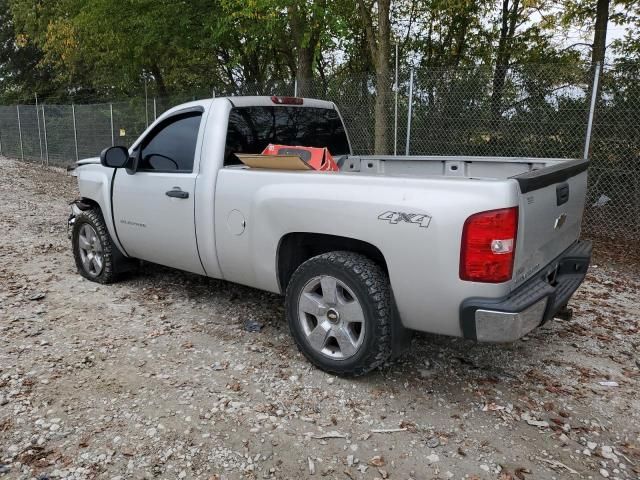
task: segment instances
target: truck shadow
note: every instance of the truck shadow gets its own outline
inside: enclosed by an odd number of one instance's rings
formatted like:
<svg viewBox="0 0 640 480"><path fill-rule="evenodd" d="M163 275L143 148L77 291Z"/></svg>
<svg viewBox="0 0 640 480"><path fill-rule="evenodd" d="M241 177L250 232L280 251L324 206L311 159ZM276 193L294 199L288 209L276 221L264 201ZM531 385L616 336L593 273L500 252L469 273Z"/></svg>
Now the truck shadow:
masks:
<svg viewBox="0 0 640 480"><path fill-rule="evenodd" d="M503 382L520 383L534 370L545 365L549 354L560 347L563 342L560 337L553 335L553 320L548 325L537 330L527 338L511 344L482 344L462 339L415 332L410 350L380 369L360 379L351 379L356 382L374 385L393 376L394 383L403 382L423 388L427 384L433 391L450 389L455 380L463 383L472 379L491 384ZM267 349L276 344L280 354L292 360L299 357L302 365L306 365L289 335L285 318L284 297L225 281L208 278L144 262L137 273L132 274L127 280L136 286L130 290L143 303L165 303L168 308L181 308L185 303L205 312L207 324L211 326L227 326L230 330L229 335L241 341L263 344Z"/></svg>
<svg viewBox="0 0 640 480"><path fill-rule="evenodd" d="M296 347L286 324L283 297L223 281L213 280L146 263L139 272L128 279L130 293L143 305L162 303L166 312L183 323L203 349L216 348L237 352L233 359L251 366L241 376L247 383L258 377L286 389L302 391L311 398L328 398L351 417L368 416L373 426L410 430L425 424L444 442L453 431L466 431L470 424L488 438L493 438L497 424L517 429L543 449L550 440L545 436L538 441L529 436L537 424L548 425L549 434L558 435L569 421L572 426L578 419L609 410L620 390L604 391L599 381L613 378L610 373L621 368L633 369L632 360L622 355L632 347L620 340L628 323L622 320L629 308L624 297L610 299L607 277L591 274L572 300L576 313L572 321L552 320L523 339L511 344L480 344L462 339L419 333L415 334L410 348L405 354L360 378L337 378L311 366ZM597 305L601 300L611 313L604 324ZM620 399L616 409L626 415L632 403ZM261 324L259 331L249 332L244 327L247 320ZM599 334L594 333L594 321L601 321Z"/></svg>

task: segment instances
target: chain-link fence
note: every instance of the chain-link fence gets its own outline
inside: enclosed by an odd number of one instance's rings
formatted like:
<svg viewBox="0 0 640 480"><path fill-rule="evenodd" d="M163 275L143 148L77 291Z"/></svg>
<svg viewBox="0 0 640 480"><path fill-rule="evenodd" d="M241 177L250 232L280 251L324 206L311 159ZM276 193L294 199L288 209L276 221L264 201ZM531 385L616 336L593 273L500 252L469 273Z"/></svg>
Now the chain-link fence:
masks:
<svg viewBox="0 0 640 480"><path fill-rule="evenodd" d="M298 84L292 81L275 81L259 85L245 85L203 94L182 93L166 97L143 95L118 102L58 105L40 104L0 106L0 153L6 156L58 166L69 166L78 159L97 155L105 147L113 144L130 145L153 120L171 106L198 98L229 95L297 95L331 100L338 106L348 129L354 153L517 156L559 158L583 158L585 147L590 144L591 166L584 232L586 236L606 236L635 241L640 240L640 69L622 66L597 69L587 65L538 65L526 64L502 69L480 65L452 68L402 70L394 78L380 79L372 75L337 74ZM589 117L595 118L590 132ZM600 81L594 92L595 77Z"/></svg>
<svg viewBox="0 0 640 480"><path fill-rule="evenodd" d="M625 237L636 241L640 241L640 65L632 69L624 67L605 69L601 78L602 90L596 112L593 128L589 190L587 202L586 220L590 233L613 237Z"/></svg>

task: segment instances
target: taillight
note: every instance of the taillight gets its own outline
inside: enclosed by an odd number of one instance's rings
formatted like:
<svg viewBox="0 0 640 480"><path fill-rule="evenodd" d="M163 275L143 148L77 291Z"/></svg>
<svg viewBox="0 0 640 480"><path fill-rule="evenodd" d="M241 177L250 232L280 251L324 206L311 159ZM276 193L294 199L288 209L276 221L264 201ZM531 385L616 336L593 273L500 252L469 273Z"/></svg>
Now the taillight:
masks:
<svg viewBox="0 0 640 480"><path fill-rule="evenodd" d="M271 96L271 98L272 102L276 104L287 105L302 105L303 103L303 98L286 96Z"/></svg>
<svg viewBox="0 0 640 480"><path fill-rule="evenodd" d="M504 282L512 279L518 223L518 207L486 211L472 215L466 220L463 228L460 261L460 279L479 282L496 283Z"/></svg>

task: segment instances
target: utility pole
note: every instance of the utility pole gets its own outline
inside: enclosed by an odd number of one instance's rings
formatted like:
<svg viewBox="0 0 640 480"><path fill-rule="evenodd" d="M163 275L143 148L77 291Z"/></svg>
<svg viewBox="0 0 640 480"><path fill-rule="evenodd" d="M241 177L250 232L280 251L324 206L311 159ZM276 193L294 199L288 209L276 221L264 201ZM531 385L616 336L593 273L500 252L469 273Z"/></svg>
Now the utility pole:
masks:
<svg viewBox="0 0 640 480"><path fill-rule="evenodd" d="M405 155L409 155L410 149L411 128L412 112L413 89L414 79L414 71L412 67L410 74L409 96L408 103L407 126L407 131L405 151Z"/></svg>
<svg viewBox="0 0 640 480"><path fill-rule="evenodd" d="M39 112L38 103L38 97L36 92L35 97L35 103L36 115L38 132L40 149L41 163L44 164L43 150L42 139L40 124Z"/></svg>
<svg viewBox="0 0 640 480"><path fill-rule="evenodd" d="M42 108L43 131L44 133L44 140L46 159L46 164L48 167L49 163L49 153L48 149L47 132L46 122L45 109L44 105L40 108Z"/></svg>
<svg viewBox="0 0 640 480"><path fill-rule="evenodd" d="M147 81L146 74L144 77L144 82L145 102L145 110L146 126L148 129L149 123L148 100Z"/></svg>
<svg viewBox="0 0 640 480"><path fill-rule="evenodd" d="M394 156L397 155L397 144L398 122L398 98L399 84L398 80L399 72L399 58L398 60L399 52L399 47L397 42L395 48L395 100L394 123Z"/></svg>
<svg viewBox="0 0 640 480"><path fill-rule="evenodd" d="M601 67L600 62L596 62L595 66L591 92L591 99L587 127L583 157L584 161L588 159L589 155L592 133L593 124L599 89L599 82Z"/></svg>
<svg viewBox="0 0 640 480"><path fill-rule="evenodd" d="M73 127L74 141L75 151L76 163L79 159L78 149L77 132L76 118L75 111L75 106L72 102L72 109Z"/></svg>
<svg viewBox="0 0 640 480"><path fill-rule="evenodd" d="M23 162L24 160L23 139L22 134L21 123L19 105L16 105L17 114L17 118L19 134L20 149L21 153L21 158Z"/></svg>

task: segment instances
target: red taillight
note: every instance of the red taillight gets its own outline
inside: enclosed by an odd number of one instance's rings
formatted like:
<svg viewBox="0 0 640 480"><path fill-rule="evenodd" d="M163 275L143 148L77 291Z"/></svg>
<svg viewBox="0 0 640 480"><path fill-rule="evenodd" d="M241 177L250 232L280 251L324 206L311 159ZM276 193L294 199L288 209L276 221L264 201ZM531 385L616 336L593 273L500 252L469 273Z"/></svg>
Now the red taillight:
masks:
<svg viewBox="0 0 640 480"><path fill-rule="evenodd" d="M518 224L518 207L494 210L477 213L467 218L463 227L460 262L460 279L479 282L496 283L505 282L512 278Z"/></svg>
<svg viewBox="0 0 640 480"><path fill-rule="evenodd" d="M303 103L303 98L296 97L282 96L272 96L271 99L273 103L283 105L302 105Z"/></svg>

